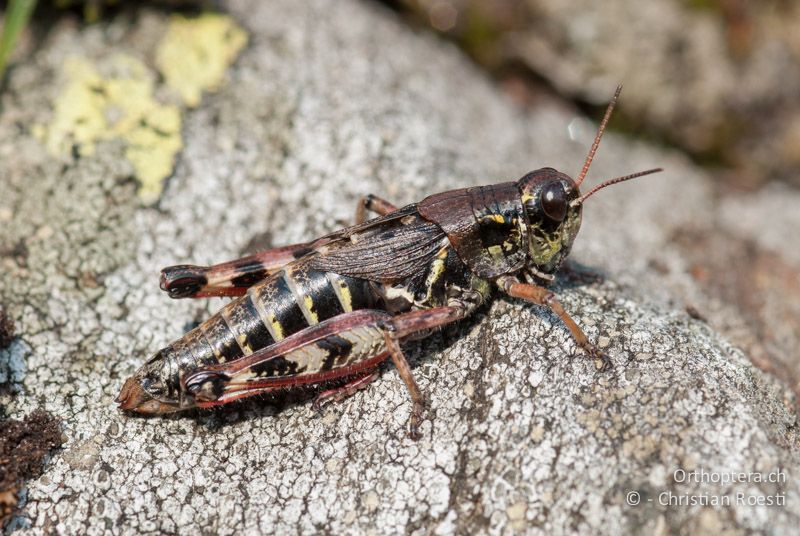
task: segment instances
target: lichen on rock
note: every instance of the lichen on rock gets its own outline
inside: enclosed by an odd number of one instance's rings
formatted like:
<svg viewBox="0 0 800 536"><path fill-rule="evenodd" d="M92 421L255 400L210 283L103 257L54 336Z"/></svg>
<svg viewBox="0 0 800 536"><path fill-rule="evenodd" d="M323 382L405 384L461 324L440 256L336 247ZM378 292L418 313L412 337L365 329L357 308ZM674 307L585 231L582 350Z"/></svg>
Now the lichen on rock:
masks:
<svg viewBox="0 0 800 536"><path fill-rule="evenodd" d="M156 49L153 60L166 84L179 96L174 102L161 96L157 73L135 52L118 52L106 58L96 60L78 55L66 58L59 74L60 91L53 104L52 116L47 122L33 126L33 134L41 140L52 154L63 157L71 155L88 156L94 154L98 141L120 139L126 144L125 157L131 162L140 185L139 194L144 203L154 203L162 193L164 180L173 173L176 156L183 147L182 132L183 106L196 107L204 91L217 91L223 82L225 70L236 57L246 42L246 33L229 18L222 15L208 14L195 18L172 16Z"/></svg>
<svg viewBox="0 0 800 536"><path fill-rule="evenodd" d="M232 18L223 15L208 13L196 18L188 18L178 15L171 17L165 36L158 46L156 54L156 63L168 86L179 94L188 107L196 107L200 102L203 91L214 91L218 89L224 78L225 71L237 56L247 41L247 34Z"/></svg>
<svg viewBox="0 0 800 536"><path fill-rule="evenodd" d="M34 132L54 155L65 156L75 153L81 156L90 156L96 151L97 143L104 140L121 139L126 143L125 157L133 164L136 175L141 183L140 194L146 203L157 199L161 192L163 180L171 174L177 153L183 146L181 135L182 121L180 108L173 104L159 103L154 94L155 76L142 61L133 56L121 53L102 63L102 71L87 59L77 56L68 58L63 67L63 89L54 104L53 116L48 123L34 126Z"/></svg>

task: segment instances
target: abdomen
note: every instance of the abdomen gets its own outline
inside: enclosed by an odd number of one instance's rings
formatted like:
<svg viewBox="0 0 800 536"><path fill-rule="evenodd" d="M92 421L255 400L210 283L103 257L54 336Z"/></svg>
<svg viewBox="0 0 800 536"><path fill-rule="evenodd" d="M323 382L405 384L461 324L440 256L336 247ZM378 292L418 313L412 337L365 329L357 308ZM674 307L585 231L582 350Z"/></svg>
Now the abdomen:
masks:
<svg viewBox="0 0 800 536"><path fill-rule="evenodd" d="M249 355L319 322L344 313L379 306L367 280L338 275L308 268L308 263L302 260L291 264L263 281L249 288L246 295L230 302L223 309L181 338L169 345L163 352L174 356L178 365L180 377L202 365L221 363Z"/></svg>

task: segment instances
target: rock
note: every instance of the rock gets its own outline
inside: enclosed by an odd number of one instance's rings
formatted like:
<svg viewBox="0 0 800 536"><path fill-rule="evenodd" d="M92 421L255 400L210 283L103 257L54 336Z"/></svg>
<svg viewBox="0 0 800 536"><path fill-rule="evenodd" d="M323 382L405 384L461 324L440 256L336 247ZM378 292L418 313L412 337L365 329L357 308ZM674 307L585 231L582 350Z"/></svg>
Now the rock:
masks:
<svg viewBox="0 0 800 536"><path fill-rule="evenodd" d="M135 24L124 17L84 28L57 25L33 57L10 72L0 123L0 215L3 219L0 300L15 324L26 362L21 393L3 399L12 418L40 405L63 420L67 442L40 479L30 482L23 514L11 523L34 532L344 532L419 533L512 532L650 533L770 530L790 534L799 522L796 419L790 387L753 366L744 352L711 326L730 313L705 310L706 290L691 273L692 258L676 239L689 225L716 233L715 224L777 256L794 271L799 261L780 250L793 237L787 228L746 235L741 218L793 218L775 209L782 203L796 207L796 191L771 191L747 200L746 210L734 210L739 198L716 203L707 177L679 154L608 134L588 182L660 165L666 173L604 191L588 202L574 254L577 266L599 271L604 279L590 284L568 276L555 286L561 300L594 340L603 337L616 368L599 376L554 316L537 307L500 299L475 317L410 348L417 379L431 400L421 442L409 441L404 429L410 406L403 383L390 365L376 383L318 417L304 401L275 407L258 400L224 411L145 419L119 413L112 402L124 378L156 350L220 307L223 301L171 301L158 289L158 269L177 262L210 263L238 256L254 244L282 244L308 239L351 221L357 197L372 191L401 204L450 188L511 180L544 165L577 174L596 126L554 104L526 114L512 105L454 49L432 38L413 34L389 13L365 3L235 1L225 4L250 40L219 90L192 110L182 109L182 150L157 205L147 206L137 194L135 167L126 157L126 138L99 139L92 154L53 155L33 132L53 117L64 60L74 56L107 71L111 47L153 69L153 45L169 23L162 13L143 14ZM731 506L664 505L668 498L730 497ZM771 474L778 483L711 482L711 477L737 474ZM747 506L735 502L739 493L743 500L783 499L783 506ZM156 83L151 98L162 103L172 98ZM708 323L689 316L685 306L693 305Z"/></svg>

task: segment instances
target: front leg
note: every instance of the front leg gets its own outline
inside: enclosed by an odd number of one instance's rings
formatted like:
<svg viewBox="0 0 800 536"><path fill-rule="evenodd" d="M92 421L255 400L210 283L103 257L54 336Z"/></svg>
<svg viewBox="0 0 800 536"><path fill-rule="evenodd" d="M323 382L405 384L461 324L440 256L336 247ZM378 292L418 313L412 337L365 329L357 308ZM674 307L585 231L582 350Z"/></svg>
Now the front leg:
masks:
<svg viewBox="0 0 800 536"><path fill-rule="evenodd" d="M561 319L570 331L577 344L586 352L588 357L594 360L598 371L607 371L613 366L610 358L593 344L577 324L564 309L552 291L537 285L522 283L512 276L504 276L498 280L498 286L510 296L523 299L532 303L548 307Z"/></svg>

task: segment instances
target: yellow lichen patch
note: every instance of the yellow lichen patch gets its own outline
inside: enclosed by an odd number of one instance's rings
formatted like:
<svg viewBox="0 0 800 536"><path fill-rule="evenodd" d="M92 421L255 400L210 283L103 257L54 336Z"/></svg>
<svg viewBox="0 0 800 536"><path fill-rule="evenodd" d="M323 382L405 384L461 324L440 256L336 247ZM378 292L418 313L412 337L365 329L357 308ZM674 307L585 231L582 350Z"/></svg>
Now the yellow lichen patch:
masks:
<svg viewBox="0 0 800 536"><path fill-rule="evenodd" d="M50 124L34 126L34 133L54 155L65 155L75 152L82 156L94 154L98 141L123 138L127 143L125 155L130 160L141 183L140 196L147 202L156 200L161 192L163 180L171 174L175 155L182 147L180 110L175 106L161 104L154 99L152 73L140 60L121 53L108 61L102 74L93 64L82 58L69 58L63 66L63 88L55 104Z"/></svg>
<svg viewBox="0 0 800 536"><path fill-rule="evenodd" d="M231 64L247 41L247 34L227 16L215 14L206 14L196 18L188 18L181 16L172 16L166 33L159 45L156 54L156 65L163 75L167 85L181 96L186 105L193 107L198 105L203 91L215 91L223 81L226 68Z"/></svg>

